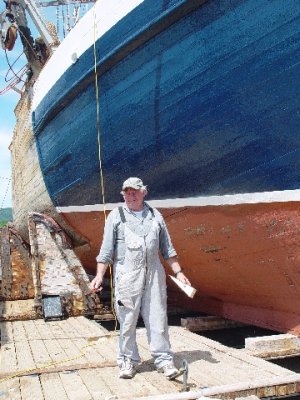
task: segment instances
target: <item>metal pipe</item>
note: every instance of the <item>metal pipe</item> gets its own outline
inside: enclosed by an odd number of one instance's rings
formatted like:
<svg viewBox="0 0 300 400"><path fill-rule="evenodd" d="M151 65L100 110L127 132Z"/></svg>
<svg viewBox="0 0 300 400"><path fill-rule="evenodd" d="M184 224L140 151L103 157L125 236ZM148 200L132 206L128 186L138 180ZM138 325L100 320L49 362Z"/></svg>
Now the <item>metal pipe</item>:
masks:
<svg viewBox="0 0 300 400"><path fill-rule="evenodd" d="M216 386L209 388L205 388L198 391L193 391L181 393L173 393L143 397L135 398L131 398L131 400L200 400L206 398L210 396L215 396L221 394L231 393L244 391L253 389L257 389L265 387L270 387L280 385L286 385L296 383L300 383L300 374L295 373L284 377L279 377L264 379L248 382L243 382L239 383ZM124 400L127 398L124 396Z"/></svg>

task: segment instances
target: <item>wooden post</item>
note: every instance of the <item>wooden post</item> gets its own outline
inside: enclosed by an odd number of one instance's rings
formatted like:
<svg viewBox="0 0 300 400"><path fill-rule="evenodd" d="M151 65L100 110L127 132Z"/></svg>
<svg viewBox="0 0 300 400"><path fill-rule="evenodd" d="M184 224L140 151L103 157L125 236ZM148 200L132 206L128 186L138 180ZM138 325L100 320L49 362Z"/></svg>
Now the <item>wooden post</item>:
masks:
<svg viewBox="0 0 300 400"><path fill-rule="evenodd" d="M75 254L72 248L70 240L57 223L50 217L37 213L30 213L28 223L32 257L32 263L33 277L35 285L35 293L36 307L41 309L43 296L59 296L63 305L64 314L67 316L100 314L102 307L98 296L89 289L89 280L80 261Z"/></svg>
<svg viewBox="0 0 300 400"><path fill-rule="evenodd" d="M211 330L215 330L227 328L241 327L246 325L235 321L224 319L218 317L212 316L208 316L207 317L181 318L181 326L188 330L192 332L197 332Z"/></svg>
<svg viewBox="0 0 300 400"><path fill-rule="evenodd" d="M296 336L289 334L277 334L279 335L274 335L262 337L246 338L245 341L245 348L249 354L260 357L265 359L280 358L291 356L295 356L300 354L300 338Z"/></svg>

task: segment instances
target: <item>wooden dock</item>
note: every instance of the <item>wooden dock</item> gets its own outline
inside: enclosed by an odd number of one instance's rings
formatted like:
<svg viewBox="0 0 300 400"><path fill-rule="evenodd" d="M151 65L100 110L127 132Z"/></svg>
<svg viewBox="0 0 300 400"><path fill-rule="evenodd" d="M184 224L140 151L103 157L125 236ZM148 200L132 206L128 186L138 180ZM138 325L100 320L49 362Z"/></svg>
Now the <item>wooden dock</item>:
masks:
<svg viewBox="0 0 300 400"><path fill-rule="evenodd" d="M56 400L161 399L173 400L180 399L197 399L203 397L234 398L253 395L259 397L278 397L300 393L300 375L291 371L250 355L246 351L229 348L217 342L188 331L181 327L170 327L170 336L176 362L179 367L184 358L188 363L189 369L187 384L189 391L183 391L183 375L174 381L169 381L155 371L148 348L145 332L144 328L138 329L137 339L142 359L138 374L131 380L120 380L115 359L118 340L118 332L110 332L94 321L81 316L59 321L46 322L42 319L22 321L5 321L0 323L1 335L0 400Z"/></svg>

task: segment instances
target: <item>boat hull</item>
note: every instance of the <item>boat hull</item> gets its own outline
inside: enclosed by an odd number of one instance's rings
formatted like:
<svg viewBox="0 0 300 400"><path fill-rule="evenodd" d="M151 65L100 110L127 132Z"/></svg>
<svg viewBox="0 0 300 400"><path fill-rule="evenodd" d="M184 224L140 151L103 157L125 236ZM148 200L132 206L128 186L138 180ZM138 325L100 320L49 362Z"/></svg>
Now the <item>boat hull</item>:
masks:
<svg viewBox="0 0 300 400"><path fill-rule="evenodd" d="M179 293L170 280L168 282L169 292L168 296L170 304L222 316L231 319L279 331L289 332L300 335L300 282L298 238L300 223L300 202L245 204L160 209L165 218L182 266L197 292L193 300ZM70 225L84 237L94 238L90 242L90 252L82 251L78 247L77 254L93 271L95 267L95 258L98 253L101 242L104 220L104 212L95 211L93 212L73 212L63 215ZM167 274L170 273L166 265Z"/></svg>
<svg viewBox="0 0 300 400"><path fill-rule="evenodd" d="M48 213L59 221L73 239L79 257L87 270L95 272L95 258L99 250L105 218L103 212L117 206L122 199L120 189L122 181L131 176L139 176L149 187L149 203L159 209L165 218L183 267L197 291L195 299L190 301L169 282L169 302L190 308L285 332L300 334L299 310L300 286L299 245L300 177L299 65L300 45L300 3L296 0L273 0L193 1L175 0L167 4L162 0L127 0L123 15L115 18L107 30L102 29L103 20L95 18L97 25L93 27L93 16L74 29L48 62L35 85L31 108L32 126L28 127L30 143L22 154L22 164L15 163L15 182L22 183L27 163L34 166L26 182L21 191L14 187L14 205L20 229L24 229L25 214L30 210ZM96 10L102 17L114 15L113 2L96 3ZM57 70L61 58L64 63L75 58L61 70ZM92 34L102 30L93 43ZM95 68L99 77L95 83Z"/></svg>

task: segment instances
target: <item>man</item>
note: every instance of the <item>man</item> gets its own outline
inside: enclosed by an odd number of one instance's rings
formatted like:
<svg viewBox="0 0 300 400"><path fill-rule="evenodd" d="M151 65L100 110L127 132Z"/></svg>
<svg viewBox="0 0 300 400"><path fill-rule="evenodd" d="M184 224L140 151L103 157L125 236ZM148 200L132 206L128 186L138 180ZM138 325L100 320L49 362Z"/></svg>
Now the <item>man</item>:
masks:
<svg viewBox="0 0 300 400"><path fill-rule="evenodd" d="M170 266L175 275L182 283L190 285L189 281L185 276L177 260L177 254L171 242L167 227L161 214L143 201L148 191L140 178L132 177L124 181L121 192L125 202L123 206L112 210L107 219L105 227L102 245L97 259L97 273L91 284L91 290L96 291L102 290L103 278L108 265L113 262L115 295L115 308L120 328L118 364L120 368L119 378L132 378L135 374L135 369L140 360L136 340L136 325L140 312L146 328L149 346L157 370L164 373L167 378L173 379L180 374L173 362L173 355L171 351L168 332L167 312L166 275L159 258L159 251Z"/></svg>

